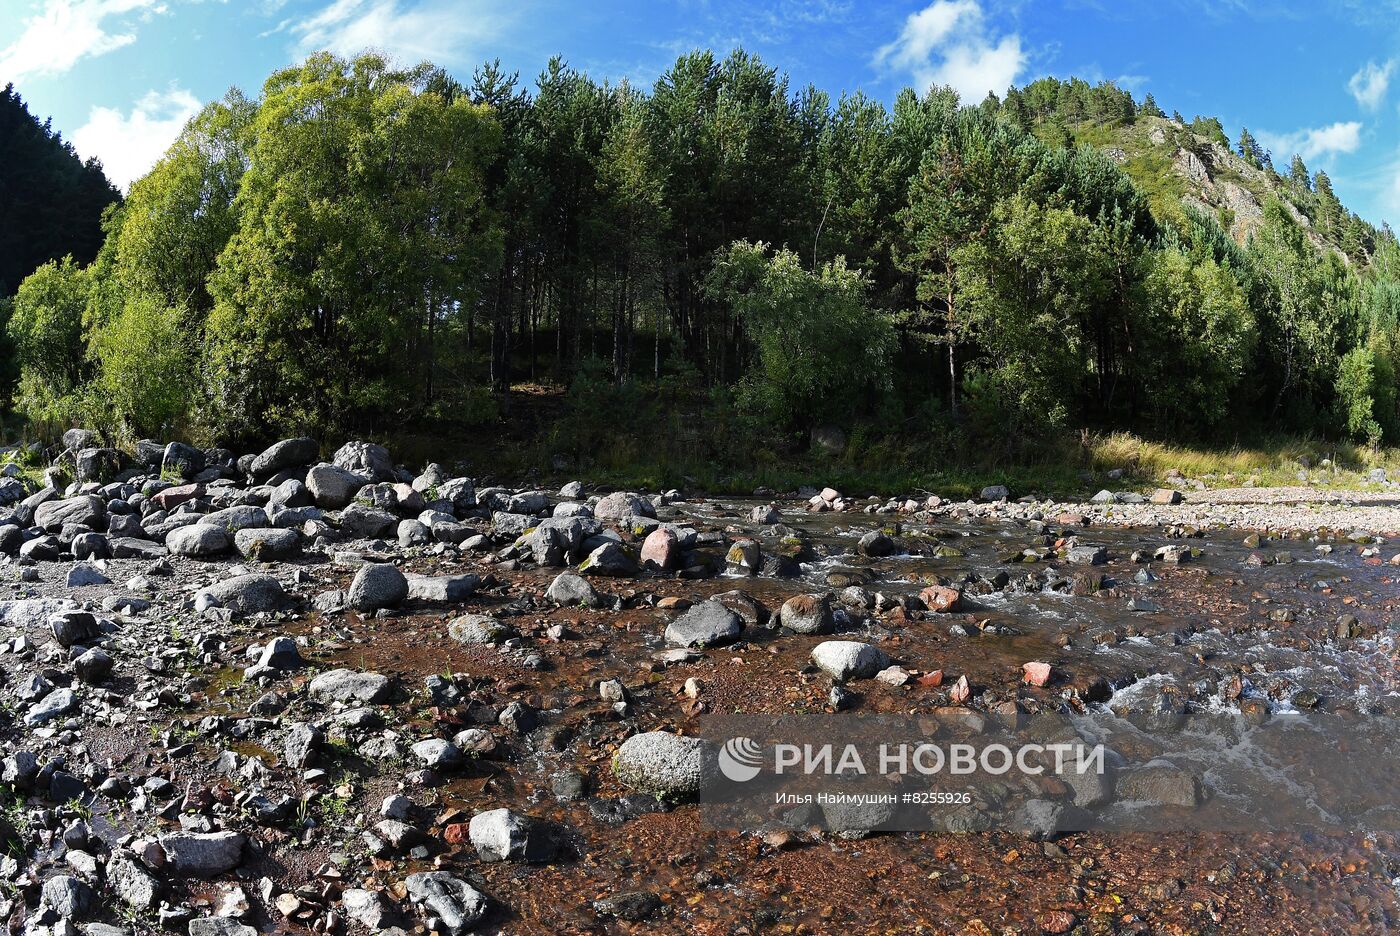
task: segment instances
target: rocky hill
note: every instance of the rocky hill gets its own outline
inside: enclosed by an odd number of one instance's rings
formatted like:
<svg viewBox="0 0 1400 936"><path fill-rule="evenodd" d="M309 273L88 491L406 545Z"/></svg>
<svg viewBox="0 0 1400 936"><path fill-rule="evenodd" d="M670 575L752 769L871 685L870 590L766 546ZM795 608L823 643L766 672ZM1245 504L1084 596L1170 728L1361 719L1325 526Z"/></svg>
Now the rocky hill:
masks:
<svg viewBox="0 0 1400 936"><path fill-rule="evenodd" d="M1261 168L1220 143L1194 132L1188 126L1167 118L1143 116L1129 126L1120 128L1115 142L1103 148L1138 182L1175 191L1181 204L1192 206L1219 218L1239 244L1243 244L1262 221L1264 201L1276 196L1320 250L1332 250L1347 258L1348 253L1335 232L1326 230L1320 223L1324 210L1314 191L1312 199L1300 198L1293 180L1267 167ZM1148 172L1162 173L1164 161L1170 178L1163 180L1145 178Z"/></svg>
<svg viewBox="0 0 1400 936"><path fill-rule="evenodd" d="M1149 96L1141 102L1109 83L1092 86L1080 80L1042 79L1022 89L1012 89L1001 109L1051 144L1086 144L1098 147L1119 163L1149 197L1156 215L1167 222L1183 222L1188 206L1215 217L1242 246L1263 220L1263 207L1269 198L1278 198L1319 250L1334 251L1350 262L1364 266L1374 249L1379 231L1340 203L1325 172L1311 173L1300 158L1290 153L1269 154L1245 128L1232 146L1219 119L1199 116L1189 121L1176 114L1167 117Z"/></svg>

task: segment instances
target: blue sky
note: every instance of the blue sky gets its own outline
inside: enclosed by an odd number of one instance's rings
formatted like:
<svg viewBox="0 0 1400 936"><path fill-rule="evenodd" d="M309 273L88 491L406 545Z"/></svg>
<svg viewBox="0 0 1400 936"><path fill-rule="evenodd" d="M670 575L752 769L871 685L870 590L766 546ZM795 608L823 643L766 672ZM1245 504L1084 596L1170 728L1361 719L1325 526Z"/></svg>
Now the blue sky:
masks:
<svg viewBox="0 0 1400 936"><path fill-rule="evenodd" d="M812 83L835 93L858 89L888 102L904 84L950 83L972 98L1046 75L1115 80L1140 95L1150 90L1164 109L1220 116L1233 139L1247 125L1283 165L1299 150L1312 169L1326 168L1344 202L1371 220L1400 219L1400 0L1318 0L1288 4L1246 0L935 0L928 2L833 0L628 0L597 2L442 0L0 0L0 83L12 81L40 116L49 116L84 156L97 155L123 187L150 166L190 114L234 84L255 93L268 72L323 47L346 54L372 46L408 62L429 58L465 78L479 61L494 57L531 79L555 52L595 76L651 83L682 50L743 46L791 74L794 85Z"/></svg>

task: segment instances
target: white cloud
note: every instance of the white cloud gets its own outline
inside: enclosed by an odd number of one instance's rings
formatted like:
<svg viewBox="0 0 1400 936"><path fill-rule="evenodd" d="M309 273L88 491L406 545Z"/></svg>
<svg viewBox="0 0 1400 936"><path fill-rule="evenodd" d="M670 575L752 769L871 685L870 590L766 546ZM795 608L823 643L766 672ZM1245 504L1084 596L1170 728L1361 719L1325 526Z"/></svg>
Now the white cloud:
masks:
<svg viewBox="0 0 1400 936"><path fill-rule="evenodd" d="M1334 123L1320 128L1309 128L1285 134L1274 134L1262 131L1257 134L1257 138L1272 154L1276 163L1285 164L1295 154L1301 156L1305 162L1328 156L1355 152L1360 147L1362 123L1356 121Z"/></svg>
<svg viewBox="0 0 1400 936"><path fill-rule="evenodd" d="M1386 61L1383 65L1378 65L1374 62L1369 62L1357 71L1350 79L1347 86L1348 90L1360 106L1368 110L1376 110L1383 101L1387 93L1391 76L1396 63L1394 59Z"/></svg>
<svg viewBox="0 0 1400 936"><path fill-rule="evenodd" d="M930 5L908 17L898 38L878 50L875 59L876 67L901 71L911 76L917 91L922 92L935 84L952 86L966 103L979 103L989 91L1001 94L1014 83L1025 67L1026 59L1019 35L1012 33L996 38L988 30L983 11L977 0L936 0Z"/></svg>
<svg viewBox="0 0 1400 936"><path fill-rule="evenodd" d="M167 6L154 0L44 0L37 12L24 20L22 32L16 40L0 51L0 84L19 81L27 77L60 74L67 71L83 58L99 56L131 44L137 39L132 27L133 14L140 13L143 19L166 12Z"/></svg>
<svg viewBox="0 0 1400 936"><path fill-rule="evenodd" d="M156 163L179 134L188 120L201 110L200 101L187 90L174 87L165 92L150 91L137 101L128 115L115 108L93 107L87 122L72 135L73 146L84 158L97 157L102 163L109 179L124 190L136 179L143 175Z"/></svg>
<svg viewBox="0 0 1400 936"><path fill-rule="evenodd" d="M424 0L402 3L398 0L335 0L313 16L286 26L297 39L297 51L302 54L325 49L347 57L367 49L381 50L409 65L425 60L440 64L468 62L472 53L467 44L494 38L500 32L501 20L486 4L459 0Z"/></svg>

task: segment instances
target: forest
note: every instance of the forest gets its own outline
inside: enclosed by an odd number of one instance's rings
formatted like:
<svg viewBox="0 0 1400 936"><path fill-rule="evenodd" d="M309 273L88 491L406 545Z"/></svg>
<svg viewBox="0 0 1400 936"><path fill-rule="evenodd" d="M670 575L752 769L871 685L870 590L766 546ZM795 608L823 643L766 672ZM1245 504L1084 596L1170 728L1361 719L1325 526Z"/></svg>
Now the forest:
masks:
<svg viewBox="0 0 1400 936"><path fill-rule="evenodd" d="M576 453L622 446L618 459L684 448L720 461L806 448L814 430L837 426L861 445L914 436L936 447L1014 456L1057 434L1121 429L1154 438L1234 441L1258 431L1310 434L1373 447L1400 444L1395 362L1400 352L1400 247L1391 231L1362 221L1296 156L1282 172L1246 129L1231 148L1219 120L1176 116L1113 85L1047 79L968 103L947 88L900 92L889 107L869 96L800 88L751 53L683 54L649 89L597 81L555 58L531 85L490 62L462 81L428 64L405 69L370 53L349 60L322 53L270 76L256 97L234 89L192 119L161 161L122 198L6 88L1 119L9 164L56 165L42 181L0 185L7 220L0 282L10 363L0 374L13 432L43 436L73 425L98 425L120 439L177 438L229 445L291 434L391 433L409 428L467 440L518 412L527 387L568 388L546 431L552 449ZM1182 197L1170 168L1135 173L1096 141L1133 126L1159 129L1168 149L1217 162L1222 146L1269 185L1248 237L1232 237L1230 214ZM16 189L43 193L50 207L16 208Z"/></svg>

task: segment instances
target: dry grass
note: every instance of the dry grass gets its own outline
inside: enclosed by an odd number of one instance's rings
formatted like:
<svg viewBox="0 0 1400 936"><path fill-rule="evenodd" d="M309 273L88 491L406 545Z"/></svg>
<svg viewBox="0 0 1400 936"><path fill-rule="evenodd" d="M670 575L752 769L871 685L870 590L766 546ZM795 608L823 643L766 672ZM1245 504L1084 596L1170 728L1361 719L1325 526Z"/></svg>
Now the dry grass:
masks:
<svg viewBox="0 0 1400 936"><path fill-rule="evenodd" d="M1172 468L1191 478L1240 479L1255 477L1256 483L1269 485L1295 483L1297 473L1306 463L1316 470L1325 458L1335 473L1360 475L1372 467L1400 468L1400 449L1373 449L1349 444L1298 437L1281 437L1249 445L1236 445L1220 448L1191 447L1144 440L1129 433L1117 432L1085 438L1084 445L1091 470L1104 471L1119 468L1141 479L1161 479Z"/></svg>

